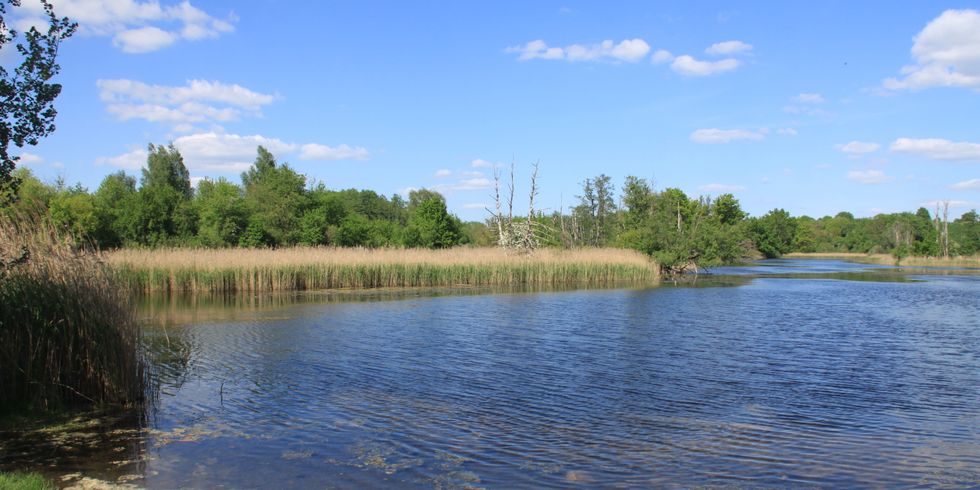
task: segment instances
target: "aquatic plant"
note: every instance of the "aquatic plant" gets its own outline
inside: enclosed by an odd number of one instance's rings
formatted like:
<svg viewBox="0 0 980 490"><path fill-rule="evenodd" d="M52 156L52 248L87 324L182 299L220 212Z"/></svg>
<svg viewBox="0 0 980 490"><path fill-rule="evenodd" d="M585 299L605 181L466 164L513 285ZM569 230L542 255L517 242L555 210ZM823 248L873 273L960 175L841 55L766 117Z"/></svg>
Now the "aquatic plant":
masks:
<svg viewBox="0 0 980 490"><path fill-rule="evenodd" d="M0 214L0 408L13 409L26 408L48 410L84 405L129 404L143 400L146 378L140 347L140 332L127 290L118 283L98 255L52 225L50 220L37 215L14 217Z"/></svg>
<svg viewBox="0 0 980 490"><path fill-rule="evenodd" d="M638 252L620 249L539 250L531 255L515 254L496 248L456 248L443 250L338 248L328 247L296 247L284 249L192 249L186 248L147 250L126 249L106 254L107 261L116 269L121 280L133 290L147 292L165 292L188 291L215 292L297 290L344 288L471 286L566 286L570 285L599 286L618 284L648 284L658 281L658 267L648 257Z"/></svg>
<svg viewBox="0 0 980 490"><path fill-rule="evenodd" d="M0 472L0 489L11 490L52 490L56 488L53 484L40 475L35 473L6 473Z"/></svg>

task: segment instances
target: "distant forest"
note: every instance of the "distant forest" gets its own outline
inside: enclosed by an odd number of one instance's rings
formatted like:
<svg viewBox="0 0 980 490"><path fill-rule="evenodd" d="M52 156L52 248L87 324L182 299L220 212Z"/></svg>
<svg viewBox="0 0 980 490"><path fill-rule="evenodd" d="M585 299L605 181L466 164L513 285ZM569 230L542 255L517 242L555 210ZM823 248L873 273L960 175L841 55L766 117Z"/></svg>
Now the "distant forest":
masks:
<svg viewBox="0 0 980 490"><path fill-rule="evenodd" d="M253 166L241 175L241 181L203 179L193 189L182 157L174 146L149 145L149 156L139 179L122 171L108 175L93 193L80 185L44 184L23 167L13 174L20 180L16 199L3 210L9 213L46 212L52 220L104 249L123 247L278 247L298 245L442 248L467 244L486 246L498 243L497 216L489 213L486 222L464 222L447 212L444 197L431 190L412 191L406 200L397 194L387 197L370 190L330 190L322 184L309 185L306 177L278 161L265 148L259 147ZM610 177L602 175L584 180L574 208L546 213L536 212L530 221L535 245L558 247L612 246L636 249L651 255L668 268L691 263L714 265L758 257L775 257L791 252L891 253L897 257L916 256L971 255L980 252L980 224L975 210L945 220L926 209L858 218L846 212L820 218L795 217L777 208L760 217L748 217L732 193L713 197L690 197L676 187L656 191L646 180L627 176L618 193Z"/></svg>

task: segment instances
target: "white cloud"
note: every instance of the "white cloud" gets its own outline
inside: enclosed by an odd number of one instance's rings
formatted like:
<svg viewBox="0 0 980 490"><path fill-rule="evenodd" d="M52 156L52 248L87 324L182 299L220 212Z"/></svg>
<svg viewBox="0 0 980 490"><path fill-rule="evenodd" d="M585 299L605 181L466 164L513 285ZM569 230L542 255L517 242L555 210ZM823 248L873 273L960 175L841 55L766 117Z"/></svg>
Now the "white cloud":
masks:
<svg viewBox="0 0 980 490"><path fill-rule="evenodd" d="M699 186L699 190L704 192L715 193L727 193L741 191L747 189L743 186L739 185L735 185L715 183L711 183L705 185Z"/></svg>
<svg viewBox="0 0 980 490"><path fill-rule="evenodd" d="M488 208L488 205L483 203L467 203L463 205L464 210L465 209L484 209Z"/></svg>
<svg viewBox="0 0 980 490"><path fill-rule="evenodd" d="M749 51L753 49L752 45L736 40L732 40L730 41L720 42L712 45L705 49L705 53L712 55L725 55Z"/></svg>
<svg viewBox="0 0 980 490"><path fill-rule="evenodd" d="M542 59L576 61L619 61L636 62L645 57L650 52L650 47L644 40L637 38L624 40L617 44L610 40L605 40L598 44L589 45L575 44L564 47L550 47L542 39L531 41L522 46L507 47L504 52L519 53L518 60Z"/></svg>
<svg viewBox="0 0 980 490"><path fill-rule="evenodd" d="M683 55L675 58L671 65L671 69L678 73L689 76L707 76L721 73L733 70L740 66L741 62L733 58L729 58L716 61L704 61L698 60L688 55Z"/></svg>
<svg viewBox="0 0 980 490"><path fill-rule="evenodd" d="M889 78L883 81L882 86L885 90L915 90L938 86L971 88L980 91L980 13L976 10L947 10L930 22L915 37L911 52L914 64L902 68L900 78Z"/></svg>
<svg viewBox="0 0 980 490"><path fill-rule="evenodd" d="M884 174L884 172L879 170L852 170L847 173L847 179L855 181L864 184L881 184L893 180L893 178Z"/></svg>
<svg viewBox="0 0 980 490"><path fill-rule="evenodd" d="M254 162L258 146L263 146L282 161L285 156L294 155L303 160L365 159L369 153L363 148L352 148L347 145L332 147L315 143L299 144L259 135L242 135L213 132L205 132L181 136L172 141L183 157L186 166L193 173L219 172L228 173L246 171ZM147 154L146 149L139 149L114 157L103 157L96 160L97 164L114 166L127 169L140 169L145 165Z"/></svg>
<svg viewBox="0 0 980 490"><path fill-rule="evenodd" d="M890 151L919 155L932 160L962 161L975 160L980 161L980 144L969 142L955 142L943 139L934 138L922 139L900 138L891 143Z"/></svg>
<svg viewBox="0 0 980 490"><path fill-rule="evenodd" d="M481 159L476 159L471 162L471 167L476 168L494 168L500 165L489 161Z"/></svg>
<svg viewBox="0 0 980 490"><path fill-rule="evenodd" d="M653 54L652 58L652 62L656 64L660 64L669 62L673 60L674 58L673 54L668 51L663 49L659 49Z"/></svg>
<svg viewBox="0 0 980 490"><path fill-rule="evenodd" d="M798 135L798 131L794 128L779 128L775 131L779 134L789 136L794 136Z"/></svg>
<svg viewBox="0 0 980 490"><path fill-rule="evenodd" d="M26 152L22 152L19 156L19 163L25 165L33 165L43 163L44 159L37 155Z"/></svg>
<svg viewBox="0 0 980 490"><path fill-rule="evenodd" d="M980 179L971 179L956 183L950 186L951 189L957 190L961 190L980 189Z"/></svg>
<svg viewBox="0 0 980 490"><path fill-rule="evenodd" d="M876 151L880 148L879 144L870 142L852 141L845 144L838 144L833 148L852 156L859 156Z"/></svg>
<svg viewBox="0 0 980 490"><path fill-rule="evenodd" d="M130 53L144 53L158 50L174 43L178 38L176 34L161 29L154 26L148 26L139 28L130 29L118 32L113 38L113 45L119 47L123 52Z"/></svg>
<svg viewBox="0 0 980 490"><path fill-rule="evenodd" d="M795 102L807 104L820 104L825 102L824 98L821 94L817 93L801 93L796 96L792 98Z"/></svg>
<svg viewBox="0 0 980 490"><path fill-rule="evenodd" d="M96 165L108 165L129 170L139 170L145 165L148 155L146 149L137 149L127 153L113 157L101 157L96 159Z"/></svg>
<svg viewBox="0 0 980 490"><path fill-rule="evenodd" d="M829 114L828 112L822 109L810 107L802 105L787 105L783 107L783 111L787 113L796 115L819 116L825 116Z"/></svg>
<svg viewBox="0 0 980 490"><path fill-rule="evenodd" d="M115 46L128 53L143 53L164 48L180 40L194 41L207 38L213 38L234 30L233 17L223 20L216 18L192 5L189 0L162 6L159 0L59 0L56 4L56 13L60 16L66 16L79 24L79 33L83 35L102 36L111 36ZM24 0L23 11L19 24L29 23L44 12L39 1L33 0Z"/></svg>
<svg viewBox="0 0 980 490"><path fill-rule="evenodd" d="M690 134L690 140L697 143L708 144L714 144L727 143L738 140L762 140L764 136L763 132L756 132L738 129L728 130L713 128L707 129L699 129Z"/></svg>
<svg viewBox="0 0 980 490"><path fill-rule="evenodd" d="M461 179L456 182L449 184L444 184L433 186L433 189L441 193L448 193L454 191L464 191L486 189L493 186L493 182L487 178L483 177L477 177L475 178L469 178Z"/></svg>
<svg viewBox="0 0 980 490"><path fill-rule="evenodd" d="M452 172L448 169L440 169L435 172L434 176L437 178L447 178L451 176Z"/></svg>
<svg viewBox="0 0 980 490"><path fill-rule="evenodd" d="M364 160L368 158L369 153L364 147L351 147L345 144L334 147L313 143L304 144L300 147L299 158L302 160Z"/></svg>
<svg viewBox="0 0 980 490"><path fill-rule="evenodd" d="M101 100L106 103L107 111L117 116L120 120L141 119L152 122L173 124L178 132L185 132L190 129L189 123L237 121L244 114L255 116L261 115L261 107L277 100L277 96L253 91L239 85L205 80L188 80L184 86L152 85L128 79L101 79L96 82Z"/></svg>

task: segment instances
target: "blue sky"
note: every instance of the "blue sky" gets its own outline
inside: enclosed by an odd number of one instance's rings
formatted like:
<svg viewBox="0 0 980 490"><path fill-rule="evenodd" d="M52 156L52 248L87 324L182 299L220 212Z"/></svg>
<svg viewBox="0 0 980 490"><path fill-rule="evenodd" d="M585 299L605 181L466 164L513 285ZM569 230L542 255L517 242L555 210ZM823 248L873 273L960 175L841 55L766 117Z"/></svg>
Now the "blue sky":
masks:
<svg viewBox="0 0 980 490"><path fill-rule="evenodd" d="M465 219L483 220L492 198L492 165L517 163L518 203L523 207L531 163L540 162L538 209L574 205L582 180L605 172L619 188L627 174L651 179L657 188L679 187L690 195L734 193L748 212L758 216L775 207L817 217L846 210L860 216L914 209L947 199L955 216L980 204L980 14L975 2L952 2L686 2L343 2L56 0L56 12L78 20L81 31L61 46L57 131L36 147L24 148L23 163L46 181L60 176L94 190L105 175L121 168L137 176L148 144L175 142L194 178L226 176L236 181L261 144L311 179L333 188L369 188L387 195L425 186L445 193L450 209ZM22 28L35 16L29 0L14 14Z"/></svg>

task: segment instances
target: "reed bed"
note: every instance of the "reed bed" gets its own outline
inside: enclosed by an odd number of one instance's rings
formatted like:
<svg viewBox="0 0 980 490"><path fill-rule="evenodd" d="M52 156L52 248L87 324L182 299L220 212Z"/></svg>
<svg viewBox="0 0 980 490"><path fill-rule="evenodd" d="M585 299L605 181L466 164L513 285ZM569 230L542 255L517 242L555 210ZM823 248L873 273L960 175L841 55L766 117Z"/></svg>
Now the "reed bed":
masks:
<svg viewBox="0 0 980 490"><path fill-rule="evenodd" d="M960 256L947 258L935 257L921 257L913 256L896 259L893 255L883 254L839 253L791 253L785 255L786 258L807 258L848 260L861 263L890 265L899 264L909 266L948 267L967 267L980 268L980 256Z"/></svg>
<svg viewBox="0 0 980 490"><path fill-rule="evenodd" d="M604 286L618 284L646 284L658 281L659 273L655 263L641 253L621 249L539 250L529 256L511 254L496 248L458 248L443 250L411 249L373 249L318 247L298 247L285 249L194 249L122 250L106 254L105 258L118 272L119 277L133 290L147 292L209 292L213 293L358 288L470 286Z"/></svg>
<svg viewBox="0 0 980 490"><path fill-rule="evenodd" d="M0 216L0 408L14 410L32 409L53 410L83 405L128 404L142 401L146 393L146 376L140 343L140 332L128 291L121 286L96 253L78 245L72 237L58 231L46 218Z"/></svg>

